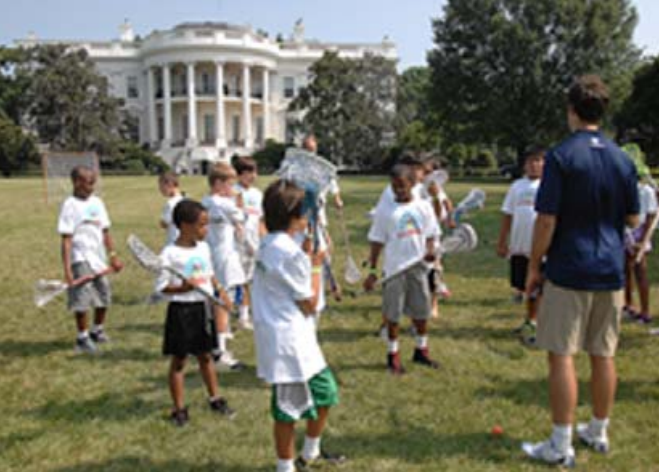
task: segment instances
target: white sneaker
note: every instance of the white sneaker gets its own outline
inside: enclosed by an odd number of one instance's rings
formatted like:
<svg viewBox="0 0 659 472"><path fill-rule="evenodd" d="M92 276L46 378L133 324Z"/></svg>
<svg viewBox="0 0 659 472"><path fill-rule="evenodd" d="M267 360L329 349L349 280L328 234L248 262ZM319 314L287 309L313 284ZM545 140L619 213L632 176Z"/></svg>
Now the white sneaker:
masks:
<svg viewBox="0 0 659 472"><path fill-rule="evenodd" d="M88 335L83 338L76 338L75 351L78 353L90 354L94 354L98 352L98 348L91 338Z"/></svg>
<svg viewBox="0 0 659 472"><path fill-rule="evenodd" d="M240 329L252 331L254 330L254 327L252 323L249 319L244 319L246 320L239 320L238 323Z"/></svg>
<svg viewBox="0 0 659 472"><path fill-rule="evenodd" d="M606 454L609 450L609 441L605 430L600 436L593 433L588 423L578 423L576 429L577 435L582 443L599 453Z"/></svg>
<svg viewBox="0 0 659 472"><path fill-rule="evenodd" d="M245 365L233 356L233 354L229 351L224 351L214 358L217 371L240 371L244 369Z"/></svg>
<svg viewBox="0 0 659 472"><path fill-rule="evenodd" d="M548 464L571 468L575 466L575 453L574 449L571 445L566 452L558 451L554 446L551 440L538 443L532 443L526 442L522 444L522 450L529 458L547 463Z"/></svg>

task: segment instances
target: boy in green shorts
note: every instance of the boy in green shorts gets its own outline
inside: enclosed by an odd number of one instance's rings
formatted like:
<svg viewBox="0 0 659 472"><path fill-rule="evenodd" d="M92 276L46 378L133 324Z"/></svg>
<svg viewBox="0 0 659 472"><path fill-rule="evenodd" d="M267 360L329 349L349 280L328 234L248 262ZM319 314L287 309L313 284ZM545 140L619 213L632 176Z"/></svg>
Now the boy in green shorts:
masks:
<svg viewBox="0 0 659 472"><path fill-rule="evenodd" d="M270 185L264 194L265 223L268 233L261 241L254 274L252 300L258 376L272 385L272 408L278 472L299 472L307 470L310 464L322 460L335 464L346 461L343 456L329 454L320 447L321 436L326 424L330 408L338 403L338 389L336 381L324 358L317 339L314 319L321 284L323 253L309 254L304 252L294 238L295 233L305 230L307 222L303 215L304 191L293 183L280 180ZM295 460L295 420L307 419L306 437L301 455Z"/></svg>

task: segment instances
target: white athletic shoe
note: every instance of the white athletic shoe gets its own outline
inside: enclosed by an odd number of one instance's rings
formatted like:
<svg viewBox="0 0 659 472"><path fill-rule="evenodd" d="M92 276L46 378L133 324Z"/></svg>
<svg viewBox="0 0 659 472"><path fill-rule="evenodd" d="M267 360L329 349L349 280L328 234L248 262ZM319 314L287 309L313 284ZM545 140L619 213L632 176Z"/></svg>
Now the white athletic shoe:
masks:
<svg viewBox="0 0 659 472"><path fill-rule="evenodd" d="M240 371L244 369L245 365L233 356L233 354L229 351L225 351L215 357L216 370L221 371Z"/></svg>
<svg viewBox="0 0 659 472"><path fill-rule="evenodd" d="M578 423L576 429L577 435L582 443L599 453L606 454L609 450L609 441L605 430L600 436L593 433L588 423Z"/></svg>
<svg viewBox="0 0 659 472"><path fill-rule="evenodd" d="M245 330L253 331L254 327L252 323L249 319L245 319L247 320L239 320L238 323L239 328Z"/></svg>
<svg viewBox="0 0 659 472"><path fill-rule="evenodd" d="M522 450L529 458L549 464L570 468L575 467L575 453L574 449L571 445L566 452L562 452L557 450L554 446L551 440L538 443L532 443L526 442L522 444Z"/></svg>

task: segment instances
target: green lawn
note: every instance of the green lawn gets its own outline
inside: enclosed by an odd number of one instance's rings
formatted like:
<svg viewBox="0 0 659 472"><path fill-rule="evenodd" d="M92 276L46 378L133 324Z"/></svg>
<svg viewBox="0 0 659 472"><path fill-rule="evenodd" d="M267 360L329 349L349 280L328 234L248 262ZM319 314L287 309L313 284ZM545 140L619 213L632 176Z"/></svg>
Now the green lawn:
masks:
<svg viewBox="0 0 659 472"><path fill-rule="evenodd" d="M156 224L162 203L154 178L105 178L104 197L114 223L113 233L128 267L113 279L115 302L106 327L114 342L93 358L73 353L74 323L61 300L40 311L32 306L32 284L38 277L60 277L59 240L55 230L58 208L42 204L40 180L0 180L1 253L0 264L0 471L44 472L157 471L274 471L274 458L269 411L269 390L255 378L252 334L239 332L232 349L251 366L247 372L221 375L221 389L240 413L232 423L215 417L207 410L199 374L190 365L186 392L191 414L190 426L177 430L164 419L171 405L166 382L167 361L160 354L164 306L146 306L141 303L150 290L150 277L128 258L124 240L133 231L156 248L164 236ZM372 335L379 319L380 296L373 295L332 305L322 321L321 339L325 352L341 383L342 404L333 413L325 439L326 446L350 456L349 471L516 471L547 470L523 460L519 447L521 439L542 440L549 432L545 354L524 348L508 333L521 319L521 307L510 303L506 263L494 255L500 207L506 185L487 184L487 209L469 219L479 231L481 243L477 252L446 259L447 277L454 298L441 306L442 318L432 326L430 348L444 368L431 372L407 363L410 373L403 378L393 378L384 371L385 345ZM659 338L650 337L645 328L625 324L618 360L620 384L611 430L612 452L605 458L578 448L578 468L590 471L659 471ZM367 254L365 236L369 225L365 215L386 182L382 178L350 178L343 183L354 250L360 261ZM578 414L581 421L589 418L586 357L579 358L582 392ZM183 183L188 194L200 198L206 186L203 178L186 178ZM466 194L471 185L450 183L449 192L455 200ZM412 353L413 339L405 335L400 346L406 360ZM488 432L497 423L506 429L503 438L492 438ZM650 265L655 284L659 267L654 254ZM342 274L342 256L338 253L336 273ZM656 284L652 293L655 301L659 298Z"/></svg>

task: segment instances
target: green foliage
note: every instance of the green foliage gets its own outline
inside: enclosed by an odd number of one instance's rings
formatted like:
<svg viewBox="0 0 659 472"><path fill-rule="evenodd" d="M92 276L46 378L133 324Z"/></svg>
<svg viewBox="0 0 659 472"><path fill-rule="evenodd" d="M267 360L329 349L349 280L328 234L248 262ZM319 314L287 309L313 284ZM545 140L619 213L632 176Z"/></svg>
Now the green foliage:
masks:
<svg viewBox="0 0 659 472"><path fill-rule="evenodd" d="M257 161L259 168L259 172L264 173L268 173L278 169L281 162L284 158L287 146L283 143L280 143L272 139L267 139L264 147L253 154L253 158Z"/></svg>
<svg viewBox="0 0 659 472"><path fill-rule="evenodd" d="M141 174L145 173L156 174L169 170L169 166L156 154L131 141L124 141L118 144L116 154L102 159L102 167L107 169L122 170L132 173Z"/></svg>
<svg viewBox="0 0 659 472"><path fill-rule="evenodd" d="M632 92L624 104L620 113L616 118L616 123L619 129L620 134L639 143L648 155L648 163L655 165L659 164L659 56L641 66L634 76Z"/></svg>
<svg viewBox="0 0 659 472"><path fill-rule="evenodd" d="M512 148L520 152L531 143L549 144L560 138L566 131L564 91L574 77L586 73L599 73L612 89L612 107L614 111L628 93L631 74L640 54L631 41L637 21L636 11L629 0L448 0L443 16L433 21L435 47L429 54L428 58L432 73L432 107L447 138L452 141L491 143Z"/></svg>
<svg viewBox="0 0 659 472"><path fill-rule="evenodd" d="M318 136L319 152L338 165L360 168L367 168L376 166L381 162L384 148L391 144L394 133L396 78L395 63L378 56L368 55L359 60L341 59L336 52L326 52L323 57L310 68L311 81L308 86L302 89L299 95L290 105L289 112L303 112L302 127Z"/></svg>
<svg viewBox="0 0 659 472"><path fill-rule="evenodd" d="M406 150L418 152L431 151L436 150L440 147L441 139L438 132L434 132L428 128L426 124L419 120L414 120L404 127L398 135L398 146Z"/></svg>
<svg viewBox="0 0 659 472"><path fill-rule="evenodd" d="M39 164L39 156L33 139L29 136L25 135L24 131L11 120L6 117L0 116L0 171L5 177L9 177L15 172L21 170L26 170L29 164Z"/></svg>

